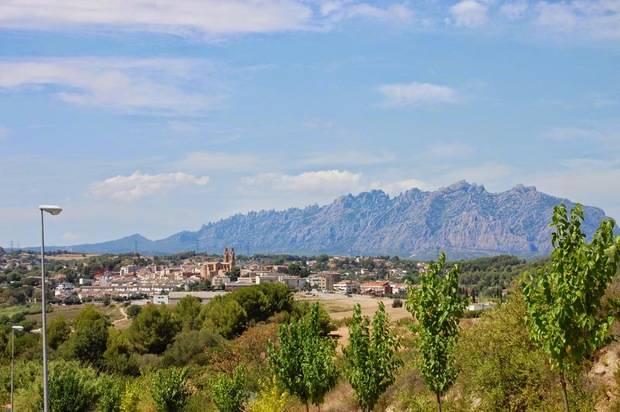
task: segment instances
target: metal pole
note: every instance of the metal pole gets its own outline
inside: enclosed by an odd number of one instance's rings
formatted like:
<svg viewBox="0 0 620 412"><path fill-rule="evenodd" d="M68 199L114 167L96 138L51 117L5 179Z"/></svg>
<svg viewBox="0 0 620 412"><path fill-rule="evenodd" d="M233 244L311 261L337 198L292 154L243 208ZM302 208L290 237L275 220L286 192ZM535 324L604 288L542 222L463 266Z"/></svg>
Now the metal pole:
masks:
<svg viewBox="0 0 620 412"><path fill-rule="evenodd" d="M11 392L10 393L10 401L11 407L10 412L14 412L14 362L15 340L15 329L11 327L12 333L12 340L11 361L11 367L10 388Z"/></svg>
<svg viewBox="0 0 620 412"><path fill-rule="evenodd" d="M42 330L43 362L43 411L48 412L48 374L47 351L46 328L46 290L45 277L44 254L44 221L43 210L41 210L41 285L42 295L41 299L42 309Z"/></svg>

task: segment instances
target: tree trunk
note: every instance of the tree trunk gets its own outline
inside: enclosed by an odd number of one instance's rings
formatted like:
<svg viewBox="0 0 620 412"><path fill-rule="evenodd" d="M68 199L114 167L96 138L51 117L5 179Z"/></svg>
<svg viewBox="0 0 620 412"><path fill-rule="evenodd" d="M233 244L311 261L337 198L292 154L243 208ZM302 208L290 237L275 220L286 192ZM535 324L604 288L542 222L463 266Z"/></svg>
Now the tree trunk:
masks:
<svg viewBox="0 0 620 412"><path fill-rule="evenodd" d="M562 392L564 407L565 412L570 412L566 384L565 378L563 372L560 372L560 380L562 391Z"/></svg>
<svg viewBox="0 0 620 412"><path fill-rule="evenodd" d="M307 402L305 405L306 412L309 412L310 411L309 406L309 405Z"/></svg>
<svg viewBox="0 0 620 412"><path fill-rule="evenodd" d="M436 393L436 397L438 408L438 412L442 412L442 404L441 397L439 393Z"/></svg>

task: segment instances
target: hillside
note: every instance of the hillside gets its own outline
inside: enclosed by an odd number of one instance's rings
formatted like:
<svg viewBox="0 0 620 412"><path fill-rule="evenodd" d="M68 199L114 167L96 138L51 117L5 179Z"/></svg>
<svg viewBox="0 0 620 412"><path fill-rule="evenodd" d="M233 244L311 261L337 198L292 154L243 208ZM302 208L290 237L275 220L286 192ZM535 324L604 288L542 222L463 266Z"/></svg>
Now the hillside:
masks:
<svg viewBox="0 0 620 412"><path fill-rule="evenodd" d="M439 250L444 250L453 258L508 254L526 257L546 255L550 250L550 231L548 224L554 206L563 202L571 207L574 203L538 191L533 187L517 186L505 192L490 193L482 186L461 181L445 188L430 192L414 188L392 198L378 190L340 197L325 206L312 205L302 209L272 210L240 214L205 225L196 232L184 231L160 240L153 241L138 235L104 243L72 246L72 251L105 253L132 252L134 248L143 253L172 253L196 249L218 253L225 247L233 246L241 253L276 253L370 255L397 255L418 258L435 257ZM586 207L585 231L590 237L605 214L600 208Z"/></svg>

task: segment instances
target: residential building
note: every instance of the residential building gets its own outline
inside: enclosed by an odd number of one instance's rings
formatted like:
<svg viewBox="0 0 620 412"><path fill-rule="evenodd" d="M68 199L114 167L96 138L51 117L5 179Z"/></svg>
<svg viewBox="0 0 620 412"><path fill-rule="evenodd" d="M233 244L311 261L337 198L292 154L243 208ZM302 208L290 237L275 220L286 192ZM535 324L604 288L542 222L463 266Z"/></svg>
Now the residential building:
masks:
<svg viewBox="0 0 620 412"><path fill-rule="evenodd" d="M392 290L389 282L385 281L372 281L363 283L362 283L360 288L362 294L367 294L375 296L384 296L392 294Z"/></svg>

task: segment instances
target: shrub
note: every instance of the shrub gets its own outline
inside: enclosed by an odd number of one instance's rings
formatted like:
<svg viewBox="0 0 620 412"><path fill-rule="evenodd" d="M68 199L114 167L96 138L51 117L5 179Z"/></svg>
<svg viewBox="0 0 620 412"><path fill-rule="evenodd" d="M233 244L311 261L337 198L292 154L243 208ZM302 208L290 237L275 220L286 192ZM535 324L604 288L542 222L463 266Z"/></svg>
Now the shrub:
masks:
<svg viewBox="0 0 620 412"><path fill-rule="evenodd" d="M248 397L245 387L245 374L242 367L238 366L230 376L223 373L218 376L212 387L212 395L213 401L220 412L242 412Z"/></svg>
<svg viewBox="0 0 620 412"><path fill-rule="evenodd" d="M160 369L153 373L151 381L151 394L156 406L157 412L174 412L181 411L188 401L190 393L187 383L187 369L173 368L168 369Z"/></svg>
<svg viewBox="0 0 620 412"><path fill-rule="evenodd" d="M80 367L80 364L63 362L51 365L49 379L49 405L51 411L74 412L84 412L90 410L96 399L96 380L94 371L89 368ZM42 401L43 397L41 387L41 409L43 409Z"/></svg>
<svg viewBox="0 0 620 412"><path fill-rule="evenodd" d="M392 302L392 307L395 308L399 308L403 306L403 303L401 299L397 298L394 298Z"/></svg>
<svg viewBox="0 0 620 412"><path fill-rule="evenodd" d="M109 375L103 375L99 377L97 385L99 397L99 410L102 412L121 412L121 402L125 389L124 382L117 378Z"/></svg>

